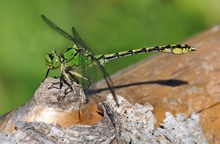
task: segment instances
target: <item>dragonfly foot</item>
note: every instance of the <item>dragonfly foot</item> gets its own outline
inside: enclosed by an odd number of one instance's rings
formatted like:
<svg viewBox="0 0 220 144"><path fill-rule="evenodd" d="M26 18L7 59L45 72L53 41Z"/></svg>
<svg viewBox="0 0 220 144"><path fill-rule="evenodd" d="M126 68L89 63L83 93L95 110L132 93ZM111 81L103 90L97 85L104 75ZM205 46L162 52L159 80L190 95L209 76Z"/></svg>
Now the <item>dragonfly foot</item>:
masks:
<svg viewBox="0 0 220 144"><path fill-rule="evenodd" d="M64 84L67 85L67 88L65 88L64 93L64 97L62 98L66 98L65 97L68 93L73 92L72 83L71 84L67 82L64 78L61 77L59 82L57 82L53 83L50 87L47 88L50 89L54 89L52 88L61 90L63 88ZM60 101L62 99L61 97Z"/></svg>

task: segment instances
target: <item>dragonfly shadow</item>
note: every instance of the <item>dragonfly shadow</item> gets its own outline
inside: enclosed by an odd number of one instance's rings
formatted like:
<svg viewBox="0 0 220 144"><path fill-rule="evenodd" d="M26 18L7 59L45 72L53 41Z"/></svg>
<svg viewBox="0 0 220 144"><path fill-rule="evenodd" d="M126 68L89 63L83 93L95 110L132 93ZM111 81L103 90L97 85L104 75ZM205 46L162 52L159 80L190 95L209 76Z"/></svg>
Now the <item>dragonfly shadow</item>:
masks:
<svg viewBox="0 0 220 144"><path fill-rule="evenodd" d="M186 81L174 79L170 79L168 80L157 80L151 81L139 82L128 84L116 86L114 86L114 89L124 88L129 87L141 85L156 84L162 85L166 86L175 87L188 84L188 82ZM94 90L95 89L91 89L87 90L86 94L89 95L100 93L104 91L109 90L109 89L107 86L106 88L102 88Z"/></svg>

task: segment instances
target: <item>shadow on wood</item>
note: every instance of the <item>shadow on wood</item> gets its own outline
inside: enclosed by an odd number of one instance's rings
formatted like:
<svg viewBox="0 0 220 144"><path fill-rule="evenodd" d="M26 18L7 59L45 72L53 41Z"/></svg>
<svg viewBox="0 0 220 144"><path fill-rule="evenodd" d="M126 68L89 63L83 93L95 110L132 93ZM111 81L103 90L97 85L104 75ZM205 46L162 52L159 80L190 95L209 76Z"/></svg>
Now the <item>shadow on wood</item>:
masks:
<svg viewBox="0 0 220 144"><path fill-rule="evenodd" d="M220 143L220 116L219 112L220 108L220 45L220 26L216 26L191 38L183 42L196 47L197 51L184 55L180 55L158 54L150 59L147 59L127 68L112 76L112 78L116 88L120 86L120 89L116 89L116 93L122 95L130 102L143 104L146 102L150 103L154 108L153 114L155 114L157 121L157 126L162 122L167 111L171 112L172 114L183 113L189 116L193 113L199 113L202 127L209 143ZM168 80L178 80L181 84L175 87L166 84L164 85L158 82L159 81L165 82ZM105 87L103 82L99 82L99 88ZM128 87L122 87L122 85L126 86Z"/></svg>
<svg viewBox="0 0 220 144"><path fill-rule="evenodd" d="M109 144L113 139L124 140L129 143L130 142L127 138L134 130L130 127L133 123L129 124L132 113L142 110L146 110L150 114L154 114L149 119L152 127L151 131L157 131L154 136L162 136L156 137L157 141L161 138L167 142L176 142L175 136L168 137L164 132L165 128L169 134L172 132L167 130L171 127L166 125L169 120L179 122L190 122L194 125L188 129L192 129L195 125L201 136L196 135L199 140L206 141L202 133L197 116L191 114L194 113L199 113L202 127L209 143L218 143L220 138L218 125L220 124L219 106L220 94L220 59L219 55L220 49L220 27L217 26L184 42L196 47L198 51L184 55L178 55L160 54L150 59L145 60L121 71L112 77L117 93L125 98L121 100L124 105L119 107L114 107L112 100L104 102L102 116L96 108L91 107L92 113L86 110L82 103L84 98L79 89L78 93L81 97L72 98L68 96L64 98L59 96L61 91L56 90L49 101L45 101L40 92L38 98L7 114L0 117L0 130L4 132L7 131L24 131L26 135L37 141L41 140L40 138L45 137L44 133L48 132L52 127L68 133L66 128L75 125L74 130L78 129L78 134L76 135L75 131L70 132L70 137L74 135L76 139L85 136L87 140L93 140L98 137L89 137L88 133L83 133L87 127L92 135L99 131L100 136L98 140L105 142L108 140ZM98 82L98 91L91 91L91 93L106 96L108 92L106 90L104 82ZM48 142L55 143L64 142L62 138L58 140L53 136L50 140L44 139L40 142ZM84 122L79 116L79 109L85 112ZM118 135L124 127L127 134ZM179 113L187 114L188 118L181 115L173 116ZM6 138L10 135L4 133L1 138ZM38 107L26 109L32 105L38 105ZM191 131L190 136L195 137L195 132ZM106 125L101 131L99 125ZM137 140L138 135L129 140ZM133 122L139 126L139 121ZM132 123L135 117L136 112L132 118ZM125 122L126 127L120 126ZM185 138L178 138L179 142ZM141 120L148 120L146 117ZM138 127L134 128L139 132ZM56 107L56 102L60 104ZM58 111L54 111L55 106ZM153 126L156 122L156 128ZM189 126L184 124L185 128ZM130 115L126 115L128 111ZM193 142L197 142L194 138ZM131 131L126 131L131 128ZM97 130L95 127L99 127Z"/></svg>

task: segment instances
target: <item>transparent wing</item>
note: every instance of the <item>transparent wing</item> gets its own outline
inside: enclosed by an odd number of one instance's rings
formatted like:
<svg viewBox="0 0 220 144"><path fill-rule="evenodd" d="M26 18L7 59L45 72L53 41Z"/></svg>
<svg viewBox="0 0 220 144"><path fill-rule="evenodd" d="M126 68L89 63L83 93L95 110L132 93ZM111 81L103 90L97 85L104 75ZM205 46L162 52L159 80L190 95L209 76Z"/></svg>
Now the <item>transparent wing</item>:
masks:
<svg viewBox="0 0 220 144"><path fill-rule="evenodd" d="M88 56L98 65L99 69L101 72L106 82L108 87L109 87L109 89L113 96L118 106L116 95L114 89L114 85L109 75L105 69L96 58L94 54L82 39L79 34L74 27L72 27L72 31L73 35L76 39L79 44L80 42L81 47L85 48L85 51L88 52ZM85 73L84 71L83 73Z"/></svg>
<svg viewBox="0 0 220 144"><path fill-rule="evenodd" d="M72 27L72 33L76 40L79 46L79 47L83 47L83 48L88 49L86 50L91 52L90 48L89 48L85 42L84 42L79 34L76 30L75 27Z"/></svg>
<svg viewBox="0 0 220 144"><path fill-rule="evenodd" d="M55 24L46 17L43 15L41 15L42 18L47 25L60 34L69 40L75 42L73 43L77 43L77 41L73 36L69 34L65 31L61 29Z"/></svg>
<svg viewBox="0 0 220 144"><path fill-rule="evenodd" d="M113 88L114 88L113 82L112 81L110 77L105 69L95 57L93 53L90 49L82 39L74 27L72 29L73 36L69 34L65 31L60 28L46 17L43 15L41 15L42 18L49 27L50 27L69 40L74 42L77 46L78 47L78 51L83 58L88 57L98 65L99 69L101 72L109 88L109 89L113 96L117 104L118 105L115 92ZM85 64L83 59L82 66L82 75L85 76L86 74L86 70L87 66L86 68ZM87 75L89 79L91 78L88 73ZM82 83L83 87L86 85ZM82 81L84 81L83 79Z"/></svg>

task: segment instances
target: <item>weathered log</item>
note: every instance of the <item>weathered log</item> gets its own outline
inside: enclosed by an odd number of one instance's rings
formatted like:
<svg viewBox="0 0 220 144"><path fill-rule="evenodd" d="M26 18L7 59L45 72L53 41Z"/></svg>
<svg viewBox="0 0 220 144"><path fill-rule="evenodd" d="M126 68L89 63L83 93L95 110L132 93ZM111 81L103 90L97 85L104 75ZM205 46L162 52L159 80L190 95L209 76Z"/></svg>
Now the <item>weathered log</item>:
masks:
<svg viewBox="0 0 220 144"><path fill-rule="evenodd" d="M202 129L200 125L198 116L194 115L189 118L183 115L179 115L175 118L169 113L167 113L163 124L157 129L154 127L156 120L152 112L153 108L150 104L146 103L143 105L138 104L132 105L127 100L122 97L118 96L118 102L120 106L118 108L112 96L109 94L107 101L103 102L99 107L100 111L99 112L103 117L101 120L94 124L91 123L92 119L91 111L88 109L87 113L81 113L86 106L85 103L85 96L82 92L82 90L79 85L73 84L71 88L65 85L60 89L53 84L59 82L59 80L48 78L41 85L29 102L17 109L2 117L0 121L1 127L0 142L3 143L69 143L137 143L193 143L197 142L199 143L206 142ZM88 125L84 125L86 121ZM66 92L70 89L71 91Z"/></svg>
<svg viewBox="0 0 220 144"><path fill-rule="evenodd" d="M13 111L0 117L0 131L2 132L0 135L0 143L7 141L11 143L78 143L102 143L103 141L109 143L115 138L115 130L108 116L103 118L101 114L97 112L97 107L94 112L93 110L95 108L87 107L87 105L92 105L89 103L85 106L86 98L82 89L80 85L73 83L71 87L65 83L60 90L59 85L59 79L47 78L41 85L37 90L34 95L27 103ZM100 120L98 123L93 120ZM93 107L98 105L92 104Z"/></svg>
<svg viewBox="0 0 220 144"><path fill-rule="evenodd" d="M1 129L0 141L3 142L8 140L12 143L16 142L29 143L109 143L113 141L117 143L137 143L142 142L149 143L153 142L164 143L190 143L188 142L207 143L202 131L204 131L209 143L217 143L220 137L218 125L220 121L218 112L220 93L219 88L220 79L218 76L220 67L218 54L220 43L220 27L215 27L190 39L185 42L196 47L198 51L184 55L178 55L160 54L150 59L141 62L121 71L112 77L115 85L116 92L125 98L119 97L120 107L117 107L110 95L108 100L99 106L99 110L96 109L96 103L91 99L89 104L84 104L86 100L79 86L74 84L71 88L75 91L63 96L69 86L64 86L61 90L55 87L48 89L53 83L60 81L55 79L47 79L36 92L32 99L28 103L13 111L0 117L0 131ZM96 95L107 95L106 87L104 83L100 81L98 90L102 93ZM198 113L201 120L202 128L201 128L198 116L192 113ZM179 114L183 112L186 116ZM172 116L177 114L177 117Z"/></svg>
<svg viewBox="0 0 220 144"><path fill-rule="evenodd" d="M147 102L151 104L154 108L153 112L157 120L156 127L162 122L167 111L175 115L179 113L183 113L189 116L193 113L199 113L201 124L207 139L209 143L220 143L220 115L219 111L220 107L220 37L220 26L216 26L212 28L196 35L182 43L186 43L195 46L197 50L194 52L182 55L159 54L154 57L142 61L119 72L112 76L112 78L116 88L116 93L124 97L133 104L136 103L143 104ZM103 82L101 82L99 87L103 87Z"/></svg>

